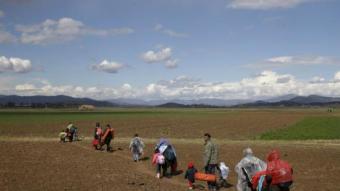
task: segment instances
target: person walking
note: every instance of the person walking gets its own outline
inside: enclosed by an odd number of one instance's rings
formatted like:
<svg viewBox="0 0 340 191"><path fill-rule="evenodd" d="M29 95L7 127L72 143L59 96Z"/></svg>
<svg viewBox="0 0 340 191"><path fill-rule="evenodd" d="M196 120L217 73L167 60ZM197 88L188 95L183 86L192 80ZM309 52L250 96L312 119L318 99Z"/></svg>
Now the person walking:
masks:
<svg viewBox="0 0 340 191"><path fill-rule="evenodd" d="M205 173L207 174L211 174L215 175L216 170L218 162L218 149L216 145L211 141L211 136L209 133L205 133L204 136L204 157L203 155L204 161L204 165ZM216 181L214 182L207 182L209 191L213 191L217 190L217 186Z"/></svg>
<svg viewBox="0 0 340 191"><path fill-rule="evenodd" d="M152 164L156 166L156 178L160 179L162 177L161 174L162 172L160 171L163 171L163 176L164 178L164 173L166 170L165 158L163 154L160 153L159 149L156 148L154 151L154 153L152 159Z"/></svg>
<svg viewBox="0 0 340 191"><path fill-rule="evenodd" d="M142 140L137 133L136 133L130 142L129 148L133 156L133 160L136 162L137 162L141 159L140 158L143 154L143 149L145 146Z"/></svg>
<svg viewBox="0 0 340 191"><path fill-rule="evenodd" d="M193 162L189 162L188 165L188 167L185 174L185 179L189 180L188 181L188 184L189 188L187 189L191 190L194 189L195 178L195 174L198 172L196 168L194 166Z"/></svg>
<svg viewBox="0 0 340 191"><path fill-rule="evenodd" d="M111 144L111 140L114 139L114 129L109 125L111 124L107 124L101 141L101 150L103 145L106 145L106 148L107 152L111 152L113 151L110 145Z"/></svg>
<svg viewBox="0 0 340 191"><path fill-rule="evenodd" d="M235 166L235 171L238 175L238 180L237 185L236 187L237 191L251 191L251 187L249 187L249 182L254 175L258 172L266 169L267 166L265 162L254 156L252 149L248 147L249 148L247 148L243 150L244 158L242 158L240 162Z"/></svg>
<svg viewBox="0 0 340 191"><path fill-rule="evenodd" d="M285 161L281 160L279 151L277 150L273 150L268 154L267 159L267 167L265 170L257 172L258 173L254 176L256 177L252 179L252 184L253 190L256 190L256 188L262 187L266 188L263 190L278 191L289 191L291 186L293 183L293 169L289 163ZM262 185L261 184L261 180L260 182L262 176L264 176L266 181L264 186Z"/></svg>
<svg viewBox="0 0 340 191"><path fill-rule="evenodd" d="M163 175L166 176L167 176L168 167L172 168L171 169L171 174L169 175L175 175L178 173L177 170L177 164L178 166L177 159L177 155L174 147L167 139L161 138L156 146L156 149L159 149L160 153L165 156L165 171L163 171Z"/></svg>
<svg viewBox="0 0 340 191"><path fill-rule="evenodd" d="M103 134L103 132L101 126L99 122L98 123L97 121L96 126L94 130L94 136L93 145L96 150L99 150L100 148L101 139Z"/></svg>

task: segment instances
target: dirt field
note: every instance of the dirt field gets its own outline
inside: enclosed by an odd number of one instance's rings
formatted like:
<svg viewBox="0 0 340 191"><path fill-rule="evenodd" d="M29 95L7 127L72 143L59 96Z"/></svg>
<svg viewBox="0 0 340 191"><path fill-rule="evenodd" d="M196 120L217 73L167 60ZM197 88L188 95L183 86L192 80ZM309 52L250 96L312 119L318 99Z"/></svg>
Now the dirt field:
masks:
<svg viewBox="0 0 340 191"><path fill-rule="evenodd" d="M181 174L170 179L166 178L159 180L155 178L155 171L149 159L138 163L132 162L130 154L127 149L127 144L122 141L113 143L114 153L109 153L92 150L89 141L85 141L73 143L58 143L54 140L47 140L21 141L9 140L0 142L0 162L0 188L5 191L10 190L144 190L186 190L186 182ZM312 142L306 142L293 144L287 143L241 141L237 142L230 141L220 145L220 160L226 162L229 167L233 169L235 165L242 157L242 149L247 146L251 146L258 157L265 158L266 153L273 148L280 148L283 158L291 163L294 169L294 191L303 191L338 190L338 183L340 175L340 150L339 141L332 144L316 144ZM198 170L202 169L202 144L196 140L189 144L190 140L186 140L186 144L182 143L173 143L178 154L179 168L183 170L189 161L194 161ZM232 185L236 185L236 174L232 170L229 180ZM147 144L146 155L150 157L153 144ZM220 190L235 190L234 186ZM206 186L201 181L197 183Z"/></svg>
<svg viewBox="0 0 340 191"><path fill-rule="evenodd" d="M287 127L307 117L314 116L340 116L339 112L328 113L323 109L261 109L257 110L227 109L115 109L110 111L92 112L56 111L0 111L0 191L35 190L138 190L147 191L162 190L186 190L187 186L183 174L171 178L155 179L155 170L149 158L136 164L132 160L127 148L130 137L136 132L147 141L146 157L150 157L157 139L164 137L168 137L175 147L178 155L179 169L184 170L189 161L193 161L198 169L202 171L202 135L206 132L211 133L220 147L220 160L226 162L232 171L228 182L233 186L221 190L235 190L236 176L233 170L238 161L242 158L242 151L246 146L251 146L257 156L263 159L270 150L274 148L281 150L283 158L291 163L294 169L294 182L293 191L302 191L339 190L338 185L340 174L340 140L324 141L266 141L254 140L261 134L268 131ZM116 138L113 145L116 152L110 153L95 151L90 144L92 137L94 123L98 121L104 124L109 123L115 128ZM59 144L57 136L70 120L79 128L80 135L86 137L82 142ZM205 183L199 183L204 190Z"/></svg>

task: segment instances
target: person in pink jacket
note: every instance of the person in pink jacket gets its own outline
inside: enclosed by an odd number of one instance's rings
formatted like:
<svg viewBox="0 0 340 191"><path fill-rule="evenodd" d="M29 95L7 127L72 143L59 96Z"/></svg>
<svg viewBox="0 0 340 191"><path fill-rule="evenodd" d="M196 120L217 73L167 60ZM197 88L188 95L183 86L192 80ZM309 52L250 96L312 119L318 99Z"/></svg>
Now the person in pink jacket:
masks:
<svg viewBox="0 0 340 191"><path fill-rule="evenodd" d="M158 149L156 149L153 156L152 160L152 164L155 165L156 165L156 172L157 172L156 176L157 178L161 178L161 171L163 168L163 177L166 170L165 161L165 157L160 153Z"/></svg>

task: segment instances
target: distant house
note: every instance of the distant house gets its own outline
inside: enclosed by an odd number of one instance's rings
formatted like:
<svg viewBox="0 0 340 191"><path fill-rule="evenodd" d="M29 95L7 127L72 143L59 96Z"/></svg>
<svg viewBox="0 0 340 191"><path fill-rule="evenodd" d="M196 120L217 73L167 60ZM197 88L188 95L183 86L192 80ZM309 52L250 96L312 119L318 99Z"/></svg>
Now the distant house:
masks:
<svg viewBox="0 0 340 191"><path fill-rule="evenodd" d="M95 106L91 105L81 105L81 107L80 105L78 109L81 111L90 111L95 109Z"/></svg>

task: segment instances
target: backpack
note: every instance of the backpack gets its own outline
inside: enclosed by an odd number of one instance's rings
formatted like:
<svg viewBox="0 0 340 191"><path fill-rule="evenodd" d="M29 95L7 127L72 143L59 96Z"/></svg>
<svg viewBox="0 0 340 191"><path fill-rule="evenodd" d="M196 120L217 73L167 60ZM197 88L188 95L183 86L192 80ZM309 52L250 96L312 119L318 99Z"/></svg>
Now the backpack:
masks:
<svg viewBox="0 0 340 191"><path fill-rule="evenodd" d="M139 151L139 147L141 146L141 143L139 139L138 138L134 138L132 144L132 149L135 151Z"/></svg>
<svg viewBox="0 0 340 191"><path fill-rule="evenodd" d="M75 133L76 129L73 125L70 129L70 133L73 133L71 134Z"/></svg>
<svg viewBox="0 0 340 191"><path fill-rule="evenodd" d="M169 145L167 149L166 147L166 149L163 153L164 157L169 161L172 161L176 159L176 156L171 146Z"/></svg>

